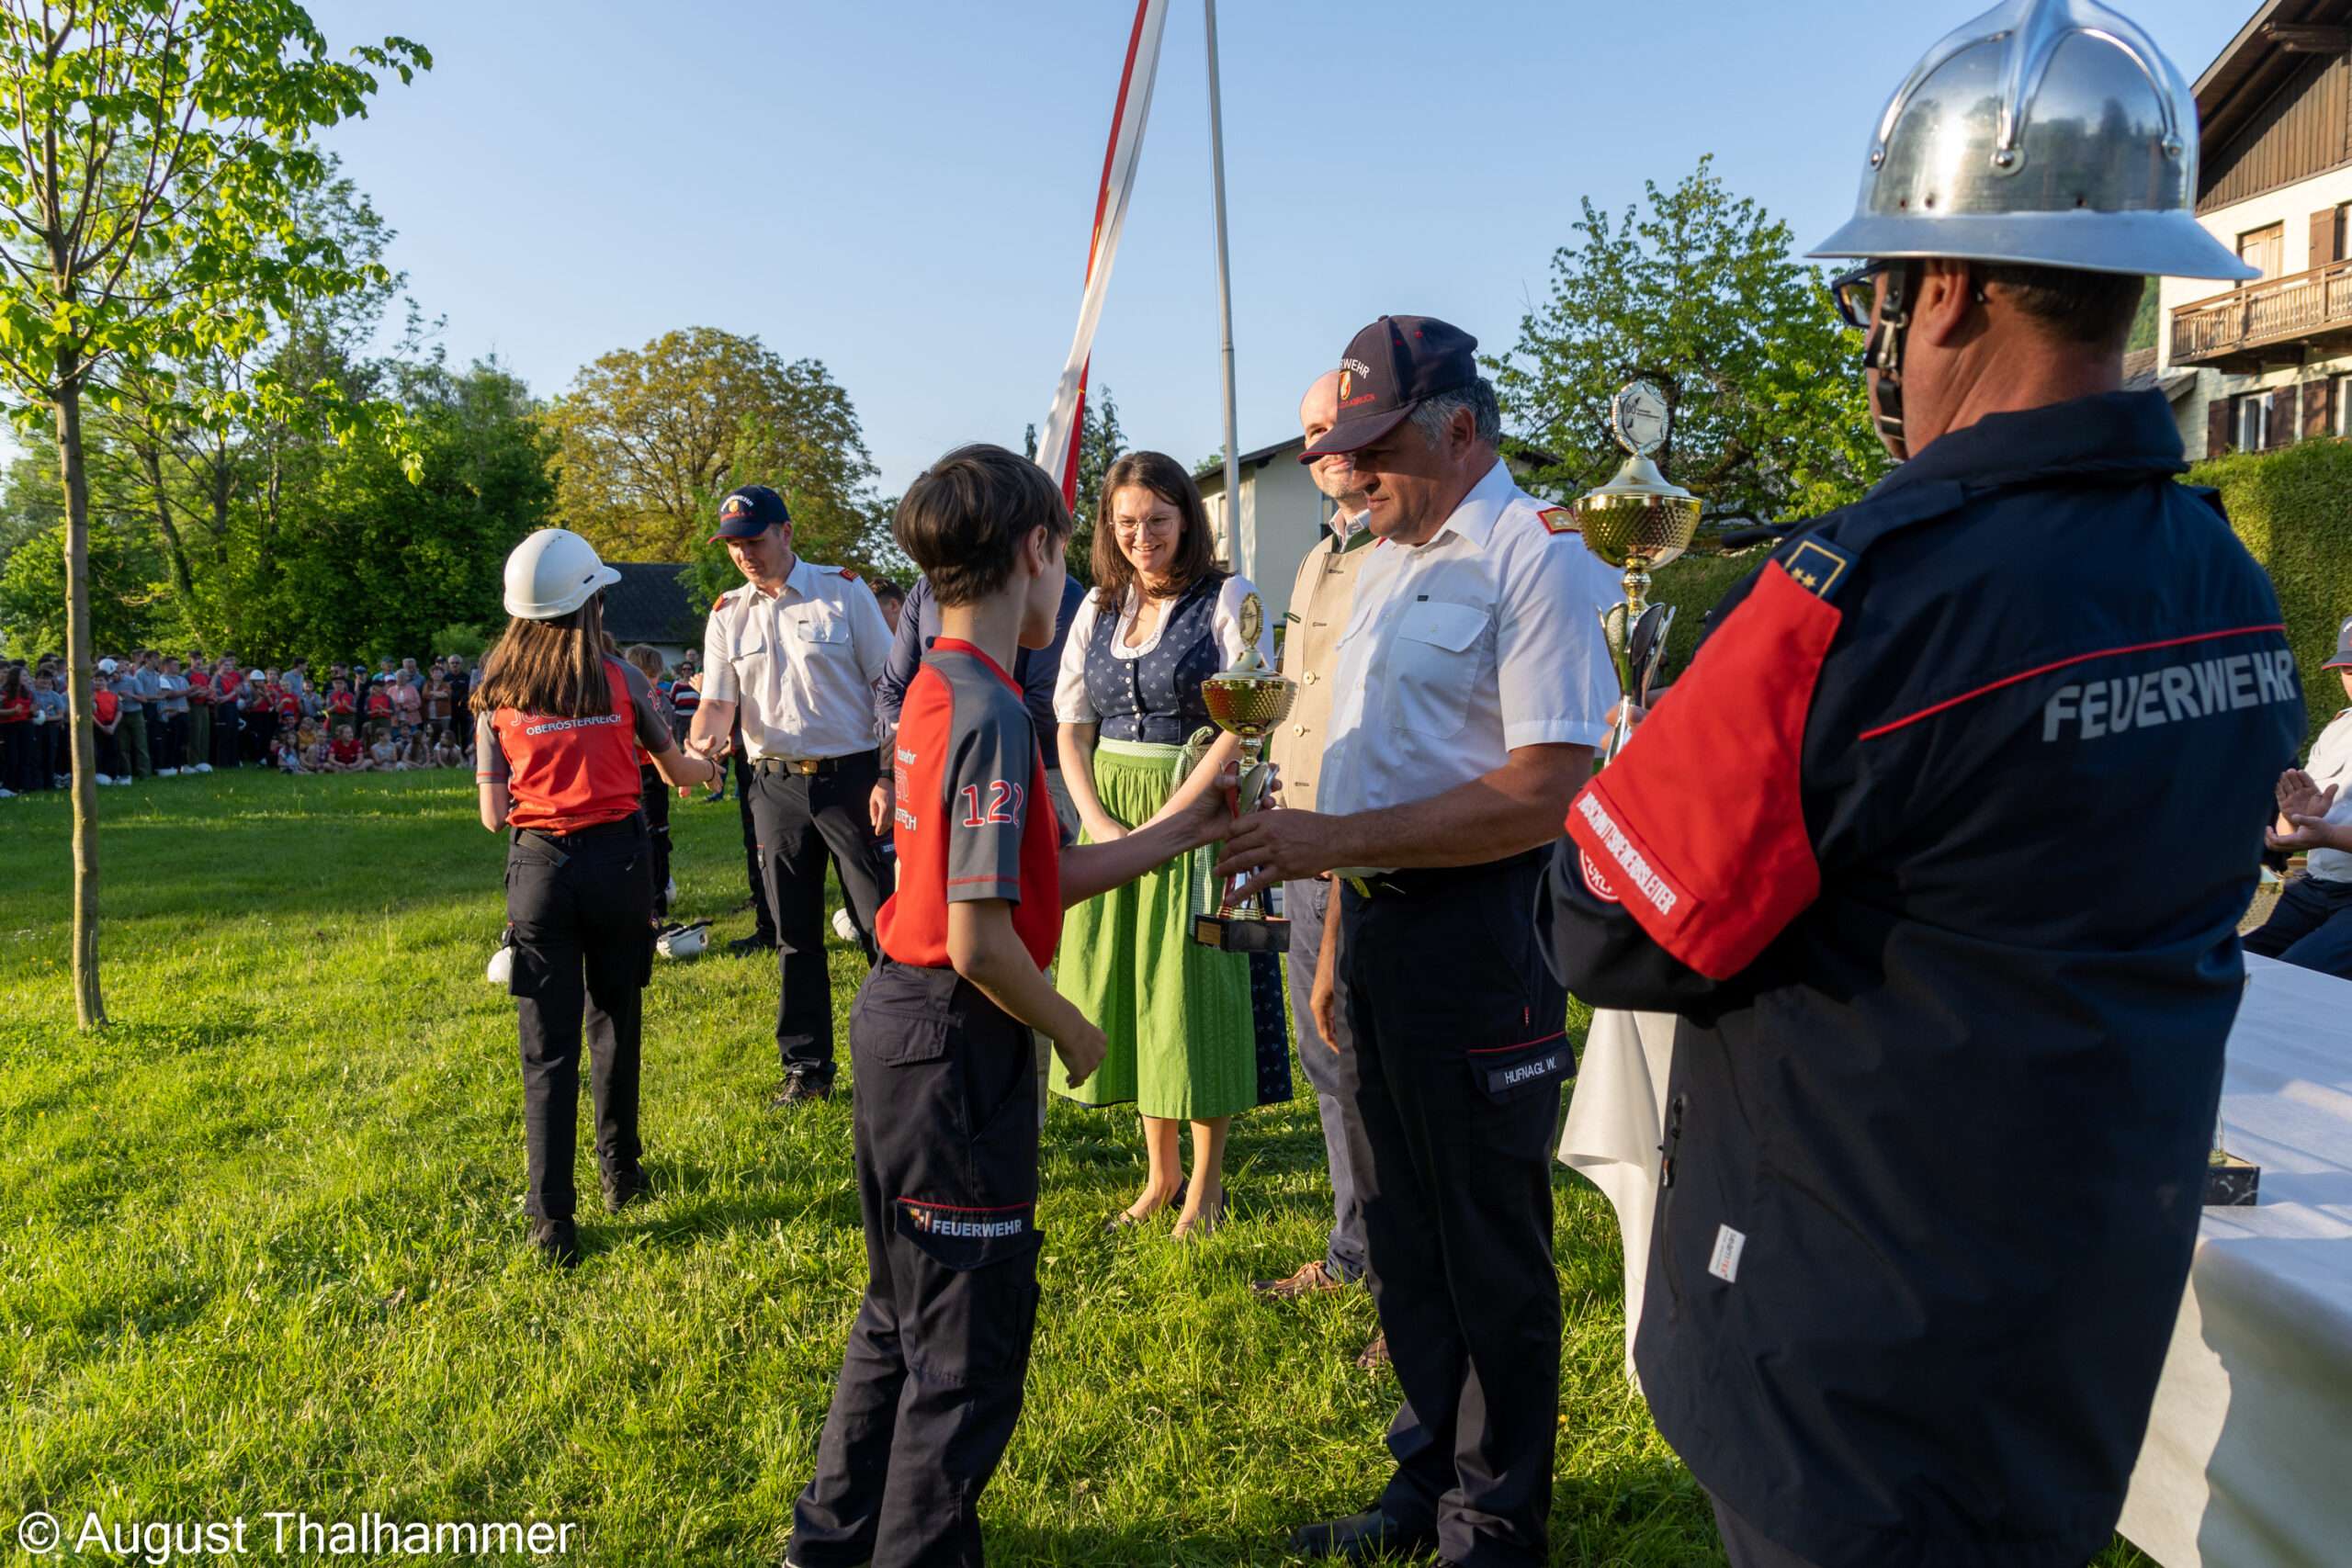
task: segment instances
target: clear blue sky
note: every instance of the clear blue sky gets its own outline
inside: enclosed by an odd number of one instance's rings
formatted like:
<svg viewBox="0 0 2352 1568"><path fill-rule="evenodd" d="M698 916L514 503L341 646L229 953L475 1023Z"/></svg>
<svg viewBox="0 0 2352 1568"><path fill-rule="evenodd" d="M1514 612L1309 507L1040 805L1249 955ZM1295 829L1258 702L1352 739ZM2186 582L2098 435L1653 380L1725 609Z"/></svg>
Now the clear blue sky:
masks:
<svg viewBox="0 0 2352 1568"><path fill-rule="evenodd" d="M853 396L888 494L957 441L1018 442L1025 423L1042 421L1075 321L1092 204L1132 6L1127 0L314 0L312 12L336 47L394 31L427 45L437 66L329 139L400 235L391 257L459 360L494 352L542 395L561 392L582 363L675 327L710 324L824 362ZM1296 398L1359 326L1384 311L1438 314L1507 349L1585 195L1620 208L1650 178L1669 186L1712 151L1724 179L1815 242L1850 209L1870 121L1919 51L1981 6L1866 0L1478 0L1442 8L1402 0L1225 0L1219 11L1241 446L1246 449L1292 434ZM1193 461L1222 440L1202 17L1198 0L1174 0L1136 190L1094 355L1094 378L1114 389L1130 440ZM2252 10L2253 0L2132 0L2127 6L2193 80Z"/></svg>

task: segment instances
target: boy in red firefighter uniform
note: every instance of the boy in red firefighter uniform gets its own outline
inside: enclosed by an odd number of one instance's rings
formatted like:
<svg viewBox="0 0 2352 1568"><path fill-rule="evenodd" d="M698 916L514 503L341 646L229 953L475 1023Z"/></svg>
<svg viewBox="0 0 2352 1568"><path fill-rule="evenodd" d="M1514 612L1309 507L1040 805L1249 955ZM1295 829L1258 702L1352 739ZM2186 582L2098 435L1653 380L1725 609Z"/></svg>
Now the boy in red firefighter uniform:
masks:
<svg viewBox="0 0 2352 1568"><path fill-rule="evenodd" d="M1103 1035L1046 979L1065 908L1220 836L1230 803L1206 770L1181 787L1163 819L1112 843L1061 850L1038 739L1011 669L1020 649L1049 645L1060 606L1069 517L1044 470L1000 447L975 445L950 453L913 482L894 518L895 538L933 584L942 630L907 691L894 750L895 840L902 874L876 922L882 958L862 987L851 1018L855 1158L870 1275L820 1446L817 1473L797 1502L788 1562L797 1568L895 1568L981 1562L977 1503L1017 1423L1038 1297L1035 1280L1038 1127L1033 1028L1051 1039L1075 1083L1091 1074L1104 1055Z"/></svg>

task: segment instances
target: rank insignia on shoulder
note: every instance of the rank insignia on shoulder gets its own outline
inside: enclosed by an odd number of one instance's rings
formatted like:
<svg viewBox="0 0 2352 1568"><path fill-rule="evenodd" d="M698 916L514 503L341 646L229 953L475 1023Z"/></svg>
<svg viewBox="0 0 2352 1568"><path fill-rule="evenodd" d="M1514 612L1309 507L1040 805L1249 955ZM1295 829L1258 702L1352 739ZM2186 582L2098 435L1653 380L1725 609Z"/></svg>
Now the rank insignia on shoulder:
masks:
<svg viewBox="0 0 2352 1568"><path fill-rule="evenodd" d="M1566 507L1551 507L1541 510L1538 514L1539 519L1549 532L1555 535L1579 533L1573 513Z"/></svg>
<svg viewBox="0 0 2352 1568"><path fill-rule="evenodd" d="M842 568L838 570L838 575L843 580L854 581L859 580L859 575L854 569Z"/></svg>
<svg viewBox="0 0 2352 1568"><path fill-rule="evenodd" d="M1852 557L1836 547L1810 538L1799 542L1781 562L1782 569L1798 586L1817 597L1828 601L1851 564Z"/></svg>

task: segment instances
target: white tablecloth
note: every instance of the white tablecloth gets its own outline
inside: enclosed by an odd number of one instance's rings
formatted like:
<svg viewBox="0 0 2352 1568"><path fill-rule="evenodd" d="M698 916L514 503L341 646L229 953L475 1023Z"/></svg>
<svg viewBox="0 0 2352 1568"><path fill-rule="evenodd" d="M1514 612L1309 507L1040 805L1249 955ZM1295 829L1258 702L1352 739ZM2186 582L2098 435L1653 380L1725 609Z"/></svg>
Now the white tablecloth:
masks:
<svg viewBox="0 0 2352 1568"><path fill-rule="evenodd" d="M2226 1147L2263 1168L2256 1207L2207 1210L2188 1286L2120 1528L2166 1568L2337 1568L2352 1562L2352 984L2249 955L2250 986L2229 1042L2222 1111ZM1673 1019L1605 1011L1595 1014L1558 1156L1597 1183L1617 1210L1626 1249L1628 1355L1645 1275Z"/></svg>

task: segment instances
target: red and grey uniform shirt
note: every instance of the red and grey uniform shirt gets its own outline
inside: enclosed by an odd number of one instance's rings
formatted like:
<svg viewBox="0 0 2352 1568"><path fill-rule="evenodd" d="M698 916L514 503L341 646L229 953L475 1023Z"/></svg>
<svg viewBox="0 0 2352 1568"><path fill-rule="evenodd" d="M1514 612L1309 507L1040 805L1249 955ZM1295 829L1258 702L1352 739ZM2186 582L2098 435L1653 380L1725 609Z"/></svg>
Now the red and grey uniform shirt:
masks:
<svg viewBox="0 0 2352 1568"><path fill-rule="evenodd" d="M1636 1359L1659 1427L1707 1488L1794 1554L1820 1562L2078 1563L2108 1541L2139 1447L2194 1247L2226 1038L2241 998L2237 924L2252 895L2275 783L2303 733L2303 701L2273 591L2208 493L2180 486L2181 443L2161 394L2109 394L1986 420L1936 440L1860 502L1792 536L1729 601L1694 659L1614 761L1574 799L1537 921L1558 976L1592 1005L1679 1013L1659 1192Z"/></svg>
<svg viewBox="0 0 2352 1568"><path fill-rule="evenodd" d="M349 716L356 711L356 700L349 692L338 692L329 694L328 708L333 715Z"/></svg>
<svg viewBox="0 0 2352 1568"><path fill-rule="evenodd" d="M895 840L900 869L899 886L877 916L877 938L885 953L904 964L947 967L947 908L951 903L999 899L1012 902L1014 929L1040 969L1050 964L1060 932L1063 910L1058 880L1058 825L1046 787L1042 751L1020 686L992 660L968 642L937 638L906 692L894 747Z"/></svg>
<svg viewBox="0 0 2352 1568"><path fill-rule="evenodd" d="M390 716L392 706L389 694L379 686L370 692L367 700L366 710L369 718L381 718Z"/></svg>
<svg viewBox="0 0 2352 1568"><path fill-rule="evenodd" d="M619 660L605 660L612 705L606 712L576 718L533 715L504 706L477 717L477 778L507 783L510 794L509 822L514 827L556 833L570 832L626 818L640 808L643 788L636 759L638 745L658 749L671 743L669 727L642 675Z"/></svg>

